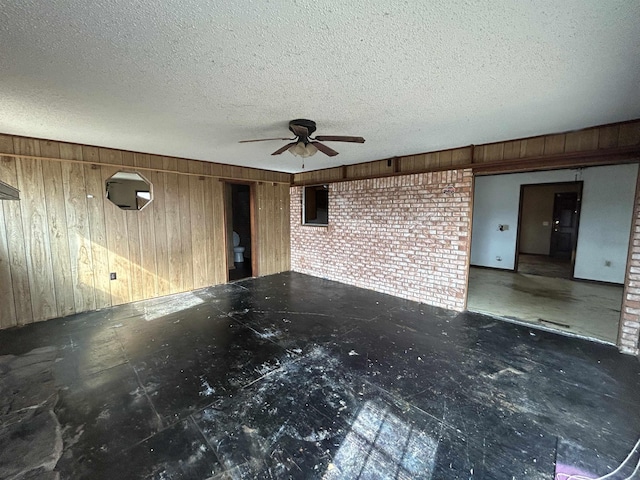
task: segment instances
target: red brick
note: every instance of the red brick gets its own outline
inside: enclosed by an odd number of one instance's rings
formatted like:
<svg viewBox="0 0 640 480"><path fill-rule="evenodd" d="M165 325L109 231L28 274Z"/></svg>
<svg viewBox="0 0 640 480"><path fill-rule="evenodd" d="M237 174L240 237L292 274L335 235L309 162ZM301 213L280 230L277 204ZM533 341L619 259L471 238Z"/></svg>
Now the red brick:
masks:
<svg viewBox="0 0 640 480"><path fill-rule="evenodd" d="M390 294L416 301L459 311L463 309L466 295L467 275L466 261L469 249L472 185L472 172L455 170L331 184L329 190L329 227L313 227L300 225L302 188L297 186L291 189L291 240L292 270ZM455 181L459 186L453 196L444 195L441 190Z"/></svg>

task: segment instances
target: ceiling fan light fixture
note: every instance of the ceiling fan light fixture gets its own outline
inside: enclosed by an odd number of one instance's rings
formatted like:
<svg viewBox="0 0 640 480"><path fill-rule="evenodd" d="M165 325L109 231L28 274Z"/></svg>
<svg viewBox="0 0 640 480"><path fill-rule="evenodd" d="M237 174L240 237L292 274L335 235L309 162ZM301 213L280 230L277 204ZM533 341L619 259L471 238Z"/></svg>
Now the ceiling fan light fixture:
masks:
<svg viewBox="0 0 640 480"><path fill-rule="evenodd" d="M312 143L308 143L306 146L307 156L312 156L316 154L318 150Z"/></svg>
<svg viewBox="0 0 640 480"><path fill-rule="evenodd" d="M306 144L301 140L287 150L295 156L298 156L304 158L314 155L317 151L317 148L313 145L309 143L305 145Z"/></svg>

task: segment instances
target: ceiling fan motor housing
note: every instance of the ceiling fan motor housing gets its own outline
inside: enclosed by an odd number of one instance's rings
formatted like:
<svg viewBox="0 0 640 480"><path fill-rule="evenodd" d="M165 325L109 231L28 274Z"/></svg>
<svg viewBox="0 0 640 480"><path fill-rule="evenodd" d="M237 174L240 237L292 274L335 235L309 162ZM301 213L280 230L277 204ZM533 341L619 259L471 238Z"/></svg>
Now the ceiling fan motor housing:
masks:
<svg viewBox="0 0 640 480"><path fill-rule="evenodd" d="M289 122L289 130L297 136L302 137L301 139L306 140L309 136L315 132L316 128L316 124L314 121L306 119L294 119ZM302 127L306 128L308 133L306 136L300 135L296 131L296 127Z"/></svg>

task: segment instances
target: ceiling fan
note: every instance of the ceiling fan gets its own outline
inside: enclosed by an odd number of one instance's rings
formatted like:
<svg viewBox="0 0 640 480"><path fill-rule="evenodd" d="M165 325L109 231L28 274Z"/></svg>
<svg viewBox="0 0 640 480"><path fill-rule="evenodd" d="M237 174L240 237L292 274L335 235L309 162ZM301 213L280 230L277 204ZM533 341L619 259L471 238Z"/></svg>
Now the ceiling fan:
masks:
<svg viewBox="0 0 640 480"><path fill-rule="evenodd" d="M289 129L295 136L295 138L274 138L250 140L243 140L238 143L243 143L278 140L286 140L293 141L278 149L271 155L278 155L288 150L295 156L307 157L315 154L318 150L331 157L338 155L338 152L319 142L322 141L332 141L358 143L364 143L365 139L361 137L349 136L322 136L310 137L316 131L316 125L314 121L305 119L294 119L289 122Z"/></svg>

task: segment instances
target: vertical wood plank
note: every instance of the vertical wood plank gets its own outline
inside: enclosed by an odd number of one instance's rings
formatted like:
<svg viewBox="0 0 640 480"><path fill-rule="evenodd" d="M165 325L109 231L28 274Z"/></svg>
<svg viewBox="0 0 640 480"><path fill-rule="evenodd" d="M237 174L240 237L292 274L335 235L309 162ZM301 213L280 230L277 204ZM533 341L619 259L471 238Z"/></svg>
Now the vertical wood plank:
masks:
<svg viewBox="0 0 640 480"><path fill-rule="evenodd" d="M251 232L255 237L255 243L256 247L252 254L256 256L255 264L257 267L258 271L253 273L254 276L262 276L266 274L265 266L262 259L262 253L266 245L265 228L263 218L262 204L263 188L262 182L256 182L254 189L254 220L255 230Z"/></svg>
<svg viewBox="0 0 640 480"><path fill-rule="evenodd" d="M438 159L439 167L448 167L452 165L452 154L451 150L445 150L447 151L442 151L438 153Z"/></svg>
<svg viewBox="0 0 640 480"><path fill-rule="evenodd" d="M506 160L511 159L515 159L520 157L521 143L520 139L515 141L504 142L503 153L503 159Z"/></svg>
<svg viewBox="0 0 640 480"><path fill-rule="evenodd" d="M462 165L466 164L471 163L471 157L470 159L471 150L468 146L467 148L459 148L452 151L452 165L456 166L457 165ZM431 164L428 165L431 166ZM503 153L504 155L504 150Z"/></svg>
<svg viewBox="0 0 640 480"><path fill-rule="evenodd" d="M130 301L136 301L144 299L144 282L142 262L141 241L141 235L139 225L139 218L145 211L130 210L124 211L126 222L126 229L128 245L128 261L130 276L129 285L130 283Z"/></svg>
<svg viewBox="0 0 640 480"><path fill-rule="evenodd" d="M282 191L281 210L280 219L281 223L282 239L283 244L282 248L284 253L283 260L280 271L288 271L291 269L290 252L291 252L290 245L290 188L287 184L280 184L279 187Z"/></svg>
<svg viewBox="0 0 640 480"><path fill-rule="evenodd" d="M153 223L155 247L155 252L157 276L156 280L158 292L158 295L168 295L171 291L170 280L169 254L166 219L166 207L165 202L166 180L167 174L158 172L154 172L150 175L153 186ZM161 157L155 156L150 159L150 164L152 168L163 168L163 161Z"/></svg>
<svg viewBox="0 0 640 480"><path fill-rule="evenodd" d="M402 167L402 171L405 172L411 172L415 170L415 161L414 156L406 156L403 158Z"/></svg>
<svg viewBox="0 0 640 480"><path fill-rule="evenodd" d="M225 250L227 258L226 264L228 269L235 268L234 263L234 256L232 247L233 243L233 215L232 188L231 184L225 182L221 182L224 193L224 211L223 216L225 220Z"/></svg>
<svg viewBox="0 0 640 480"><path fill-rule="evenodd" d="M83 165L75 163L61 163L62 180L70 260L70 269L75 311L80 312L94 310L96 306L93 263L85 178ZM61 143L59 147L61 158L78 160L82 160L82 148L78 145Z"/></svg>
<svg viewBox="0 0 640 480"><path fill-rule="evenodd" d="M11 267L7 229L7 222L4 217L4 209L2 204L11 202L0 202L0 328L6 328L17 325L18 323L15 307L14 290L11 274ZM9 153L13 153L13 138L8 135L0 135L0 152ZM6 183L10 183L8 179L10 167L7 167L7 173L5 173L5 159L0 156L0 179ZM7 166L11 164L7 159ZM15 173L11 176L15 177Z"/></svg>
<svg viewBox="0 0 640 480"><path fill-rule="evenodd" d="M131 270L129 258L129 241L128 237L126 212L121 209L108 199L104 200L104 213L106 233L107 249L109 272L116 273L116 280L110 280L111 292L111 304L116 305L127 303L131 301ZM102 166L101 169L103 189L108 179L120 170L119 168ZM114 160L111 156L110 160Z"/></svg>
<svg viewBox="0 0 640 480"><path fill-rule="evenodd" d="M128 243L127 257L127 261L129 272L129 301L136 301L144 298L143 291L143 276L141 244L139 225L139 218L142 212L135 210L125 210L124 215L126 223L126 239ZM121 151L122 164L125 171L135 171L135 161L133 152ZM144 175L140 175L145 179L148 180Z"/></svg>
<svg viewBox="0 0 640 480"><path fill-rule="evenodd" d="M18 324L15 307L14 291L11 273L11 267L9 259L9 250L4 213L4 209L0 207L0 328L8 328ZM0 180L2 177L2 170L0 167ZM9 203L8 201L3 203Z"/></svg>
<svg viewBox="0 0 640 480"><path fill-rule="evenodd" d="M102 177L101 167L90 163L100 161L98 148L82 146L82 152L83 160L88 163L84 168L86 194L92 197L87 199L87 207L91 247L91 254L95 291L95 302L97 310L111 305L111 282L109 278L109 257L107 241L105 214L105 187Z"/></svg>
<svg viewBox="0 0 640 480"><path fill-rule="evenodd" d="M261 215L258 217L259 225L258 230L260 233L258 255L259 253L260 275L262 276L270 274L270 267L268 263L268 253L271 246L270 231L268 220L268 196L267 187L264 182L259 182L259 194L257 197L259 204L258 209Z"/></svg>
<svg viewBox="0 0 640 480"><path fill-rule="evenodd" d="M544 154L546 155L563 153L565 150L565 134L560 134L556 135L548 135L544 137Z"/></svg>
<svg viewBox="0 0 640 480"><path fill-rule="evenodd" d="M213 210L213 216L215 229L214 242L214 252L215 270L217 273L217 281L214 283L225 283L227 280L227 264L225 257L227 251L225 237L226 233L225 229L224 182L215 179L211 179L211 194Z"/></svg>
<svg viewBox="0 0 640 480"><path fill-rule="evenodd" d="M165 223L167 232L169 271L169 285L170 293L175 293L180 292L184 284L182 264L183 258L181 238L179 188L178 175L169 173L165 175ZM175 160L167 157L163 159L164 168L167 170L176 170Z"/></svg>
<svg viewBox="0 0 640 480"><path fill-rule="evenodd" d="M31 294L31 302L34 321L40 321L58 316L56 293L53 272L44 185L41 161L37 160L18 158L16 164L21 193L20 208L23 220L25 245L27 254L27 266L29 273L29 283Z"/></svg>
<svg viewBox="0 0 640 480"><path fill-rule="evenodd" d="M544 149L545 137L535 137L520 141L520 157L522 158L539 156L543 155Z"/></svg>
<svg viewBox="0 0 640 480"><path fill-rule="evenodd" d="M625 146L637 145L640 144L640 122L634 122L630 123L624 123L619 126L619 131L618 146L622 147Z"/></svg>
<svg viewBox="0 0 640 480"><path fill-rule="evenodd" d="M619 132L619 127L620 126L616 125L611 126L601 127L599 133L598 148L614 148L618 146Z"/></svg>
<svg viewBox="0 0 640 480"><path fill-rule="evenodd" d="M565 141L565 152L571 152L597 149L598 143L599 130L595 128L567 133Z"/></svg>
<svg viewBox="0 0 640 480"><path fill-rule="evenodd" d="M414 158L414 169L418 171L425 169L427 164L427 155L425 154L419 154L421 155L416 155L412 158Z"/></svg>
<svg viewBox="0 0 640 480"><path fill-rule="evenodd" d="M182 278L181 291L186 291L193 290L194 286L194 269L193 254L191 228L192 230L190 208L190 191L189 176L185 175L178 175L178 182L179 196L178 201L180 205L180 216L178 220L180 226L182 249L182 265L183 273ZM189 161L180 160L177 165L180 172L189 172Z"/></svg>
<svg viewBox="0 0 640 480"><path fill-rule="evenodd" d="M131 302L131 268L129 258L129 247L126 212L121 209L109 200L105 198L104 205L104 210L109 271L116 273L116 280L111 280L111 301L113 305ZM122 152L110 149L100 148L99 152L100 162L114 164L114 167L101 167L103 190L108 179L122 169L123 161Z"/></svg>
<svg viewBox="0 0 640 480"><path fill-rule="evenodd" d="M134 166L135 166L134 156L133 152L126 151L122 151L120 152L121 156L121 164L128 170L135 170Z"/></svg>
<svg viewBox="0 0 640 480"><path fill-rule="evenodd" d="M206 245L207 251L208 273L208 282L210 286L218 283L218 269L216 259L216 236L219 230L224 236L226 231L226 226L224 217L221 219L216 219L215 215L214 200L214 192L215 184L221 184L222 182L213 178L207 178L204 194L205 198L205 220L207 227L208 237ZM221 283L227 282L227 274L226 270L227 260L226 256L228 252L222 251L225 274L224 279Z"/></svg>
<svg viewBox="0 0 640 480"><path fill-rule="evenodd" d="M12 287L15 305L16 324L21 325L33 322L33 315L29 275L27 264L27 253L25 241L23 221L20 205L20 201L7 201L0 204L3 209L8 256L11 274ZM17 159L6 157L0 157L0 179L9 184L19 189L17 174ZM26 192L21 192L22 199Z"/></svg>
<svg viewBox="0 0 640 480"><path fill-rule="evenodd" d="M504 143L497 143L495 144L490 144L485 146L484 161L489 162L499 161L503 160L504 156Z"/></svg>
<svg viewBox="0 0 640 480"><path fill-rule="evenodd" d="M274 216L274 189L272 183L264 183L263 214L263 222L265 225L266 238L265 239L265 249L262 249L262 257L263 261L266 266L266 272L262 273L262 275L272 274L274 270L274 260L273 255L270 254L271 250L275 248L275 239L274 224L273 220Z"/></svg>
<svg viewBox="0 0 640 480"><path fill-rule="evenodd" d="M61 163L52 161L42 161L42 172L44 181L45 201L49 237L50 241L49 248L51 252L53 278L55 287L58 316L67 316L76 312L74 295L73 280L71 274L71 260L68 237L69 233L66 218L65 198ZM41 155L53 158L60 158L59 143L40 140L40 147Z"/></svg>
<svg viewBox="0 0 640 480"><path fill-rule="evenodd" d="M205 287L208 283L208 267L206 245L206 232L204 186L204 177L189 176L188 178L190 209L189 207L191 217L190 221L191 227L190 232L185 232L185 234L190 234L192 239L193 276L194 280L193 288L200 288ZM190 162L189 167L191 173L203 174L203 168L200 162Z"/></svg>
<svg viewBox="0 0 640 480"><path fill-rule="evenodd" d="M277 200L275 206L275 213L274 222L277 229L276 240L277 244L276 251L277 255L275 259L275 269L274 273L282 271L283 264L285 263L286 248L285 247L285 226L282 217L283 213L285 192L281 185L275 185L276 196Z"/></svg>
<svg viewBox="0 0 640 480"><path fill-rule="evenodd" d="M273 185L272 189L273 191L273 214L272 219L274 234L273 238L274 244L274 251L272 265L272 273L278 272L283 261L282 238L282 226L279 220L281 212L281 190L278 185ZM417 156L415 161L418 161ZM418 160L423 162L423 159Z"/></svg>
<svg viewBox="0 0 640 480"><path fill-rule="evenodd" d="M205 245L207 254L207 281L208 285L212 285L226 282L226 261L226 251L220 252L225 266L219 270L217 258L219 254L217 250L217 238L220 231L223 235L226 230L224 218L216 218L216 214L214 206L215 184L223 184L219 180L211 178L207 178L204 194L205 202L205 221L207 233L207 240ZM224 270L224 279L220 280L220 270Z"/></svg>
<svg viewBox="0 0 640 480"><path fill-rule="evenodd" d="M140 252L140 265L142 276L142 298L151 298L159 295L158 280L158 275L156 255L156 235L154 219L156 215L155 211L158 205L156 192L157 186L155 183L158 179L154 172L142 171L141 173L151 184L153 199L143 210L139 211L136 217L138 221ZM150 156L145 154L134 154L134 165L137 166L151 169Z"/></svg>
<svg viewBox="0 0 640 480"><path fill-rule="evenodd" d="M14 153L13 140L14 136L4 134L0 134L0 153L5 153L12 154Z"/></svg>
<svg viewBox="0 0 640 480"><path fill-rule="evenodd" d="M484 163L485 146L483 145L479 145L474 148L472 163ZM519 153L519 149L518 147L518 151Z"/></svg>

